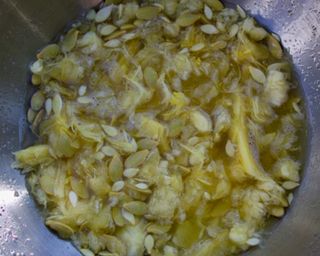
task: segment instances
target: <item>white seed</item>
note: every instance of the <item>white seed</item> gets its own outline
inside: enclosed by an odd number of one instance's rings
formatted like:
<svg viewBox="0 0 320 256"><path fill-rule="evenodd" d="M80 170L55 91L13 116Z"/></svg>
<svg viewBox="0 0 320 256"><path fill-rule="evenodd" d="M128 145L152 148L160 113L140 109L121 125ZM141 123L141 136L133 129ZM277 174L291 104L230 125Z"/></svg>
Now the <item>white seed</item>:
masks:
<svg viewBox="0 0 320 256"><path fill-rule="evenodd" d="M81 96L85 95L85 94L87 90L87 86L83 85L81 85L78 90L78 95Z"/></svg>
<svg viewBox="0 0 320 256"><path fill-rule="evenodd" d="M117 154L118 153L115 149L110 146L103 146L101 149L102 153L106 155L107 156L113 156Z"/></svg>
<svg viewBox="0 0 320 256"><path fill-rule="evenodd" d="M254 237L249 239L245 242L249 245L252 246L256 246L261 243L260 239Z"/></svg>
<svg viewBox="0 0 320 256"><path fill-rule="evenodd" d="M203 132L208 132L212 130L212 122L210 117L206 112L202 111L195 110L190 112L190 118L191 122L195 127L198 131Z"/></svg>
<svg viewBox="0 0 320 256"><path fill-rule="evenodd" d="M229 140L228 140L225 147L226 152L229 157L234 157L235 153L235 147L233 143Z"/></svg>
<svg viewBox="0 0 320 256"><path fill-rule="evenodd" d="M190 50L193 52L196 52L201 50L206 46L202 43L198 43L198 44L193 45Z"/></svg>
<svg viewBox="0 0 320 256"><path fill-rule="evenodd" d="M89 97L85 96L81 96L83 97L78 97L77 100L78 103L83 104L88 104L93 102L93 99Z"/></svg>
<svg viewBox="0 0 320 256"><path fill-rule="evenodd" d="M135 218L133 214L129 212L122 208L121 211L121 213L124 219L126 219L130 224L134 225L135 223Z"/></svg>
<svg viewBox="0 0 320 256"><path fill-rule="evenodd" d="M113 6L111 5L108 6L103 8L99 10L95 17L95 21L98 23L104 22L106 20L110 17L112 10Z"/></svg>
<svg viewBox="0 0 320 256"><path fill-rule="evenodd" d="M49 98L45 101L45 108L47 115L50 115L52 110L52 100L53 99Z"/></svg>
<svg viewBox="0 0 320 256"><path fill-rule="evenodd" d="M129 41L135 38L136 37L136 33L126 33L128 34L124 34L122 37L123 41Z"/></svg>
<svg viewBox="0 0 320 256"><path fill-rule="evenodd" d="M118 134L118 130L114 127L107 125L101 125L104 131L108 136L113 137L117 136Z"/></svg>
<svg viewBox="0 0 320 256"><path fill-rule="evenodd" d="M107 24L108 25L103 25L100 29L100 34L103 36L107 36L111 34L116 30L117 30L117 27L113 25Z"/></svg>
<svg viewBox="0 0 320 256"><path fill-rule="evenodd" d="M86 16L86 19L91 21L95 19L96 15L96 11L92 9L90 10L89 11Z"/></svg>
<svg viewBox="0 0 320 256"><path fill-rule="evenodd" d="M218 34L219 32L219 31L214 25L210 24L207 24L203 25L200 27L201 31L205 33L210 35L214 34Z"/></svg>
<svg viewBox="0 0 320 256"><path fill-rule="evenodd" d="M119 4L118 7L118 17L120 20L123 14L124 8L124 4Z"/></svg>
<svg viewBox="0 0 320 256"><path fill-rule="evenodd" d="M117 39L114 39L110 40L106 43L103 45L110 48L114 48L119 46L121 45L121 41Z"/></svg>
<svg viewBox="0 0 320 256"><path fill-rule="evenodd" d="M45 98L42 92L40 91L36 91L38 92L34 93L31 99L31 108L35 111L39 111L42 107L45 101Z"/></svg>
<svg viewBox="0 0 320 256"><path fill-rule="evenodd" d="M238 31L239 31L239 27L238 24L233 24L230 29L229 36L231 38L232 38L237 35Z"/></svg>
<svg viewBox="0 0 320 256"><path fill-rule="evenodd" d="M113 196L109 198L109 204L107 204L111 207L114 207L115 206L119 203L119 199L116 197Z"/></svg>
<svg viewBox="0 0 320 256"><path fill-rule="evenodd" d="M179 53L181 54L185 54L189 52L189 49L188 48L185 48L181 49Z"/></svg>
<svg viewBox="0 0 320 256"><path fill-rule="evenodd" d="M249 67L249 71L252 77L255 81L259 83L264 84L266 80L266 76L265 75L261 70L251 66Z"/></svg>
<svg viewBox="0 0 320 256"><path fill-rule="evenodd" d="M178 255L178 251L175 247L167 245L165 246L164 247L164 251L165 255Z"/></svg>
<svg viewBox="0 0 320 256"><path fill-rule="evenodd" d="M208 192L204 192L204 194L203 195L206 200L210 200L211 198L210 194Z"/></svg>
<svg viewBox="0 0 320 256"><path fill-rule="evenodd" d="M39 74L43 69L43 62L42 60L38 60L32 64L30 68L30 69L33 74Z"/></svg>
<svg viewBox="0 0 320 256"><path fill-rule="evenodd" d="M148 253L151 254L151 252L154 246L154 240L153 236L149 234L149 235L146 236L144 241L144 245Z"/></svg>
<svg viewBox="0 0 320 256"><path fill-rule="evenodd" d="M62 109L63 103L62 99L60 95L61 94L58 94L54 95L52 102L52 106L53 112L57 115L59 115Z"/></svg>
<svg viewBox="0 0 320 256"><path fill-rule="evenodd" d="M277 206L273 207L270 211L270 214L276 217L281 217L283 216L285 212L283 207Z"/></svg>
<svg viewBox="0 0 320 256"><path fill-rule="evenodd" d="M87 249L80 249L81 253L85 256L95 256L95 255L91 250Z"/></svg>
<svg viewBox="0 0 320 256"><path fill-rule="evenodd" d="M134 186L136 187L143 190L144 189L148 189L148 185L145 183L139 183Z"/></svg>
<svg viewBox="0 0 320 256"><path fill-rule="evenodd" d="M299 183L294 182L290 181L285 181L284 183L283 181L282 187L286 189L287 190L291 190L299 186Z"/></svg>
<svg viewBox="0 0 320 256"><path fill-rule="evenodd" d="M97 152L96 154L95 152L95 159L100 160L102 160L105 156L106 155L101 152Z"/></svg>
<svg viewBox="0 0 320 256"><path fill-rule="evenodd" d="M139 169L137 168L127 168L126 170L125 168L123 175L128 178L131 178L137 175L139 171Z"/></svg>
<svg viewBox="0 0 320 256"><path fill-rule="evenodd" d="M27 119L29 123L32 123L35 118L36 114L36 112L30 108L29 109L27 113Z"/></svg>
<svg viewBox="0 0 320 256"><path fill-rule="evenodd" d="M216 26L219 31L224 32L226 31L226 27L224 23L219 21L217 21Z"/></svg>
<svg viewBox="0 0 320 256"><path fill-rule="evenodd" d="M124 187L125 184L124 181L119 181L115 182L112 186L112 191L116 192L121 191Z"/></svg>
<svg viewBox="0 0 320 256"><path fill-rule="evenodd" d="M288 200L289 205L292 203L293 199L293 193L290 193L288 196L287 200Z"/></svg>
<svg viewBox="0 0 320 256"><path fill-rule="evenodd" d="M74 191L70 191L69 194L69 200L72 206L75 207L76 207L78 201L78 197L76 193Z"/></svg>
<svg viewBox="0 0 320 256"><path fill-rule="evenodd" d="M243 26L242 26L245 32L250 32L254 27L254 20L251 18L246 18L243 24Z"/></svg>
<svg viewBox="0 0 320 256"><path fill-rule="evenodd" d="M158 3L153 3L153 6L159 7L160 11L163 11L164 10L164 6L162 4Z"/></svg>
<svg viewBox="0 0 320 256"><path fill-rule="evenodd" d="M237 10L241 18L244 19L246 17L246 13L241 6L237 5Z"/></svg>
<svg viewBox="0 0 320 256"><path fill-rule="evenodd" d="M213 13L210 7L206 5L204 5L204 11L205 17L209 20L211 20L213 16Z"/></svg>

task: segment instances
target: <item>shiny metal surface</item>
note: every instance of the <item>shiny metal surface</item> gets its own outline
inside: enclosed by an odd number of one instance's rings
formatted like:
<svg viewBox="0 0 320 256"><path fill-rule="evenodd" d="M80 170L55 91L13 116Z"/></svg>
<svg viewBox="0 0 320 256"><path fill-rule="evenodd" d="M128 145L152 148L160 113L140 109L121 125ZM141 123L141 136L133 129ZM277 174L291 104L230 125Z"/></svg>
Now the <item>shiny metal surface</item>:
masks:
<svg viewBox="0 0 320 256"><path fill-rule="evenodd" d="M30 135L26 126L25 115L31 87L28 83L28 65L39 48L49 42L67 23L78 15L80 11L79 1L73 0L0 0L0 180L0 256L14 255L53 256L75 256L80 255L70 243L59 239L44 226L40 214L25 187L24 177L10 167L13 158L11 153L30 143ZM286 215L281 221L276 222L266 234L264 241L260 248L249 251L246 255L255 256L282 256L286 255L295 256L315 256L320 254L320 185L320 70L320 0L266 0L262 1L248 0L229 0L228 3L239 3L270 30L280 35L283 43L292 57L305 99L307 118L307 130L308 135L306 157L304 167L304 176L301 187L296 191L293 203Z"/></svg>

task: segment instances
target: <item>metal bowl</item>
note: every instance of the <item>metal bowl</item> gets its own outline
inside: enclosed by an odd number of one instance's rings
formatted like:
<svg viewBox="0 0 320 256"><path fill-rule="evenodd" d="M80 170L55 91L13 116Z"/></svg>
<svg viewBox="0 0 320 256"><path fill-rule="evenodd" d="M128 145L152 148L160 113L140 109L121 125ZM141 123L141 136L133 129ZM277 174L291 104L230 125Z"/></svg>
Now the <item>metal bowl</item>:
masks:
<svg viewBox="0 0 320 256"><path fill-rule="evenodd" d="M13 159L11 152L15 151L29 144L31 138L25 119L27 104L30 97L31 86L27 82L29 78L28 65L32 60L37 50L52 40L64 27L69 22L78 16L81 10L80 1L74 0L0 0L0 134L0 255L69 256L81 255L70 242L61 240L44 226L41 215L34 202L26 190L24 178L19 172L11 169L10 165ZM320 175L320 71L320 0L266 0L262 1L246 0L228 0L229 4L240 4L247 10L262 24L270 30L280 35L284 46L292 57L305 102L305 107L307 115L307 137L302 185L295 193L293 203L282 220L276 221L266 233L262 246L245 253L249 255L265 255L282 256L319 255L320 243Z"/></svg>

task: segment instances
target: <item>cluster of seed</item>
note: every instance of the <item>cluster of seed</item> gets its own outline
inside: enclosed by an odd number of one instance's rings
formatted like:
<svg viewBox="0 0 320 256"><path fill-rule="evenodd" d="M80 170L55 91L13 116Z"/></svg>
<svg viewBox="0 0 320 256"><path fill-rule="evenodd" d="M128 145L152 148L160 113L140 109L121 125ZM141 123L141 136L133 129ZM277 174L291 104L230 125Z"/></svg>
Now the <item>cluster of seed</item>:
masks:
<svg viewBox="0 0 320 256"><path fill-rule="evenodd" d="M299 186L299 163L293 158L297 149L297 134L303 115L299 107L299 97L289 94L292 90L290 65L285 61L278 37L269 33L250 18L240 6L235 9L225 8L219 0L190 1L161 0L139 5L135 2L104 4L99 10L89 10L85 21L76 24L55 44L48 45L38 53L37 60L31 65L32 81L39 89L32 97L27 117L33 131L40 136L40 143L16 153L16 166L29 173L28 181L36 198L47 210L46 224L64 238L73 239L84 255L116 256L163 255L224 255L238 252L260 243L259 232L268 215L281 217L293 198L289 191Z"/></svg>

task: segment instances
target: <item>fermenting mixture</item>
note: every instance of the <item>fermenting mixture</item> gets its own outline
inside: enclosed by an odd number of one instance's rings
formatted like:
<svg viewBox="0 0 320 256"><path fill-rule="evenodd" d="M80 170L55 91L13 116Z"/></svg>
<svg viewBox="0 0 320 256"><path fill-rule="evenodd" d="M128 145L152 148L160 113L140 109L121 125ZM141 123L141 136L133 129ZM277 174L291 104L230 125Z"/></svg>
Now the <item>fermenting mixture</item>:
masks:
<svg viewBox="0 0 320 256"><path fill-rule="evenodd" d="M135 2L107 3L97 10L90 10L84 21L74 24L58 43L48 45L37 54L37 61L31 65L32 83L39 88L32 97L28 117L32 130L40 136L37 144L15 153L16 161L15 166L27 174L30 190L44 210L46 225L66 239L72 239L84 255L140 256L144 255L161 256L201 256L228 255L240 252L260 243L260 234L269 216L281 217L293 198L291 191L299 185L299 154L301 150L299 135L304 117L299 105L301 101L292 77L291 66L285 58L277 36L269 33L261 27L238 6L234 9L226 8L217 0L192 1L159 0L139 5Z"/></svg>

